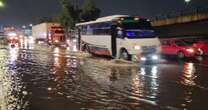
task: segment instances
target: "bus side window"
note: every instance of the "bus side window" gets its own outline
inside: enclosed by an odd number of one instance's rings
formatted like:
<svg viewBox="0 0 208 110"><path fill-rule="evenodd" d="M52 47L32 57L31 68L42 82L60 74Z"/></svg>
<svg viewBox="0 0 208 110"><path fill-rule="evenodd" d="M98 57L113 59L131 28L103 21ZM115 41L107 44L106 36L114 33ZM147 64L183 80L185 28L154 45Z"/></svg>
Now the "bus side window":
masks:
<svg viewBox="0 0 208 110"><path fill-rule="evenodd" d="M106 27L109 26L105 24L107 23L97 23L94 28L93 30L93 34L98 35L110 35L110 27Z"/></svg>
<svg viewBox="0 0 208 110"><path fill-rule="evenodd" d="M82 26L81 29L81 31L82 29L81 34L86 35L87 31L87 26Z"/></svg>
<svg viewBox="0 0 208 110"><path fill-rule="evenodd" d="M93 33L93 27L91 25L87 25L87 30L86 34L88 35L92 35Z"/></svg>
<svg viewBox="0 0 208 110"><path fill-rule="evenodd" d="M119 38L123 38L123 31L122 30L118 30L117 33L117 37Z"/></svg>

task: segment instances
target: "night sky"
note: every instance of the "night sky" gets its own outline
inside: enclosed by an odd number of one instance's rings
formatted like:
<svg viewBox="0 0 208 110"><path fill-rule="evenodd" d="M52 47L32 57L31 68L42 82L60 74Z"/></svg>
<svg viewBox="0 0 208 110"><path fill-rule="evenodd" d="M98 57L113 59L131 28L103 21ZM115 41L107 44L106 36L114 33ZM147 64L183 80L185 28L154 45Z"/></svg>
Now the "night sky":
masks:
<svg viewBox="0 0 208 110"><path fill-rule="evenodd" d="M208 8L208 0L192 0L192 2L188 5L184 3L184 0L94 0L98 8L100 8L102 11L101 15L103 16L107 15L118 14L125 14L138 15L144 17L153 17L157 15L163 14L175 11L185 9L183 8L203 7ZM44 16L53 16L57 15L60 10L60 6L58 2L58 0L7 0L7 1L6 5L4 9L0 9L0 25L14 25L19 26L25 24L29 24L39 17ZM85 0L77 0L79 5L80 6L83 2ZM75 0L70 1L75 2Z"/></svg>

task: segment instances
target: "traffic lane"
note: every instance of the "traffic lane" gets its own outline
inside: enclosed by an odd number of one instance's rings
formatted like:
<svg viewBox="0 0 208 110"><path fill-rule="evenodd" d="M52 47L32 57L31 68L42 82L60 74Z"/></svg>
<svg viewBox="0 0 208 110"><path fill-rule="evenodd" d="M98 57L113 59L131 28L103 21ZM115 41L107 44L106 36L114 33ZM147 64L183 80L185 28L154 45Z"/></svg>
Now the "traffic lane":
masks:
<svg viewBox="0 0 208 110"><path fill-rule="evenodd" d="M160 86L159 87L158 104L166 106L166 107L192 110L203 109L207 109L207 107L206 103L208 94L207 93L207 81L208 75L206 74L207 68L206 68L195 66L191 63L185 63L182 65L174 65L169 68L165 68L169 65L164 65L160 67L159 77L158 81Z"/></svg>
<svg viewBox="0 0 208 110"><path fill-rule="evenodd" d="M179 62L183 63L184 62L188 62L195 63L195 64L207 66L208 64L208 56L198 56L192 57L181 59L177 58L177 56L162 55L160 59L160 63L175 63Z"/></svg>
<svg viewBox="0 0 208 110"><path fill-rule="evenodd" d="M196 77L195 79L199 79L197 78L202 79L200 80L195 81L199 84L197 85L203 85L207 86L207 82L202 82L207 80L203 78L207 78L207 76L208 70L207 72L208 64L208 57L206 56L203 57L199 56L200 57L190 58L182 59L178 59L174 57L166 57L162 59L161 64L174 65L179 65L184 68L182 69L187 69L187 71L194 71L195 74L193 74L197 76Z"/></svg>
<svg viewBox="0 0 208 110"><path fill-rule="evenodd" d="M111 61L91 58L87 58L84 60L78 59L65 54L66 50L57 48L51 49L40 46L38 48L30 49L21 49L15 54L9 50L4 50L1 60L2 64L0 69L6 73L7 73L4 80L6 83L4 88L7 99L4 99L9 102L8 107L14 109L20 108L20 110L28 109L33 110L42 110L47 109L56 110L58 109L63 110L67 108L82 109L96 109L101 110L105 109L109 110L114 109L120 110L125 109L157 110L162 109L174 109L172 108L181 109L185 108L188 109L198 109L203 106L206 109L207 93L206 88L207 75L203 73L208 69L193 64L185 63L174 63L154 65L147 65L135 67L122 66L118 65L114 66L111 64L108 67L108 63L112 63ZM191 72L193 77L189 77ZM196 70L198 74L194 75ZM201 83L193 84L200 81ZM199 77L202 73L203 77ZM198 78L194 79L196 75ZM8 64L10 68L7 68Z"/></svg>
<svg viewBox="0 0 208 110"><path fill-rule="evenodd" d="M2 64L0 69L5 74L1 74L3 77L4 86L3 88L4 98L4 102L8 103L5 108L19 110L24 110L28 109L33 110L43 110L47 109L54 110L77 109L110 109L116 109L120 110L130 108L152 109L152 102L144 99L138 99L137 97L129 98L126 92L120 94L119 91L113 89L113 84L111 90L103 88L106 84L97 84L95 81L99 79L93 79L94 75L90 76L87 73L87 71L92 69L88 68L86 72L82 67L77 66L82 62L82 66L83 65L87 64L74 57L69 57L65 54L63 54L65 50L53 49L48 52L42 51L43 47L32 50L30 49L20 49L16 48L6 49L3 53L4 55L1 59ZM140 107L138 101L145 102L144 106ZM97 72L102 76L104 75L102 70ZM99 66L93 69L95 71L100 69ZM128 76L125 75L124 80L128 80ZM114 77L110 77L110 81L114 81ZM121 87L124 85L117 84ZM89 67L94 67L93 65ZM117 71L117 69L114 70Z"/></svg>
<svg viewBox="0 0 208 110"><path fill-rule="evenodd" d="M64 50L51 49L47 47L40 46L36 46L32 50L29 45L15 48L5 46L1 53L1 67L2 75L1 73L2 78L1 79L4 83L0 85L3 86L4 99L4 103L8 103L5 108L12 110L12 109L19 110L24 110L28 109L33 110L41 109L43 110L47 108L53 110L59 109L64 110L65 107L70 108L75 108L79 107L79 105L69 100L65 97L61 97L59 91L64 74L74 73L77 70L73 68L75 68L78 60L71 58L66 61L66 57L59 55L59 52L64 52ZM68 70L67 72L65 68L67 66ZM57 105L57 107L54 106Z"/></svg>
<svg viewBox="0 0 208 110"><path fill-rule="evenodd" d="M135 91L140 94L135 95L135 93L128 93L129 97L133 96L139 99L136 101L141 101L141 99L145 102L149 102L150 105L162 106L162 108L177 109L189 109L193 110L198 108L205 107L206 109L207 86L208 88L207 81L208 77L206 73L207 68L193 63L185 62L169 62L165 64L151 65L147 65L139 66L139 68L133 69L127 67L121 66L121 68L115 67L118 69L113 69L109 70L110 67L104 68L106 65L105 61L100 62L96 60L92 59L91 63L84 65L88 67L85 68L86 74L90 75L95 78L92 78L97 81L97 83L101 85L106 88L112 83L110 80L114 79L113 83L117 82L122 85L116 85L112 87L118 88L114 90L116 93L116 90L122 93L130 92L127 88L135 88L134 92ZM137 85L137 87L130 83L133 79ZM110 79L108 80L102 80L104 79ZM202 100L204 101L198 104ZM95 76L96 72L98 74ZM121 76L126 76L122 78ZM91 66L94 65L95 67ZM190 97L190 99L187 98Z"/></svg>

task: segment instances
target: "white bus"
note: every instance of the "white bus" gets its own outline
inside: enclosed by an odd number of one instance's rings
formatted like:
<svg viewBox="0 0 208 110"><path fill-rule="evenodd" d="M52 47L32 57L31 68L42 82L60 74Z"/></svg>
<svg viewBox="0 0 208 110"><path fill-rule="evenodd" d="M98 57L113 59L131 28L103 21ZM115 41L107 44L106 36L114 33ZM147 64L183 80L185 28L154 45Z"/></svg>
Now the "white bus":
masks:
<svg viewBox="0 0 208 110"><path fill-rule="evenodd" d="M98 20L93 21L76 24L77 29L79 30L78 34L80 41L80 47L83 51L87 51L94 54L103 55L108 55L114 57L112 58L117 58L126 60L139 61L156 61L159 59L160 47L160 43L159 38L157 38L149 20L138 17L131 16L127 15L112 15L114 16L109 16L96 19Z"/></svg>

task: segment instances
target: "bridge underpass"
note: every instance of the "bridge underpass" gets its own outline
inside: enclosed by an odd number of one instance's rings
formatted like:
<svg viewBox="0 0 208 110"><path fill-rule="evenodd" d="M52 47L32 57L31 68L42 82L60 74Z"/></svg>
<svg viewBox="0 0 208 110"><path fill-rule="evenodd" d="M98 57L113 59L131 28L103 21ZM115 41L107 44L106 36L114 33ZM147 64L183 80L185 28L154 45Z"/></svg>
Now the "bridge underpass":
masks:
<svg viewBox="0 0 208 110"><path fill-rule="evenodd" d="M157 32L157 34L161 37L180 37L189 36L193 37L197 36L208 37L208 12L204 13L196 13L189 15L179 16L171 18L155 20L152 23Z"/></svg>

